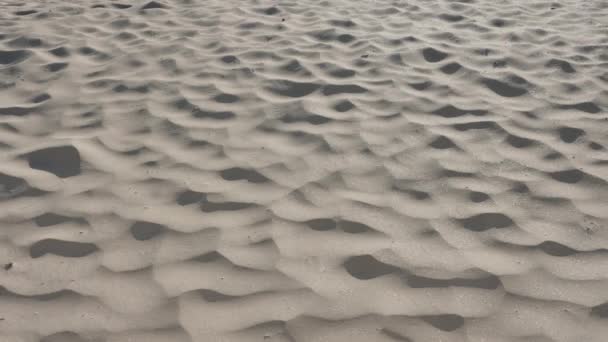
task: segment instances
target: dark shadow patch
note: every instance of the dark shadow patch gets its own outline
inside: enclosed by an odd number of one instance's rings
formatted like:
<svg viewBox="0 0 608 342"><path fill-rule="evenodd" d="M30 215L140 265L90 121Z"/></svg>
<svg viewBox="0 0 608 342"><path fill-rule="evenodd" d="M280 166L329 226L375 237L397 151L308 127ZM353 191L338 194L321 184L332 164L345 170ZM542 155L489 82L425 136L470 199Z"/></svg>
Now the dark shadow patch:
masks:
<svg viewBox="0 0 608 342"><path fill-rule="evenodd" d="M379 261L370 255L352 256L346 260L343 265L347 272L353 277L362 280L367 280L375 278L400 271L399 268Z"/></svg>
<svg viewBox="0 0 608 342"><path fill-rule="evenodd" d="M498 18L497 19L493 19L490 21L490 25L496 27L500 27L498 28L504 27L508 25L508 22L502 19Z"/></svg>
<svg viewBox="0 0 608 342"><path fill-rule="evenodd" d="M68 63L63 63L60 62L56 63L51 63L44 66L45 69L50 72L56 72L65 69L68 65Z"/></svg>
<svg viewBox="0 0 608 342"><path fill-rule="evenodd" d="M41 39L37 38L30 38L22 36L5 43L9 46L16 48L34 48L42 46L43 43Z"/></svg>
<svg viewBox="0 0 608 342"><path fill-rule="evenodd" d="M141 10L158 9L165 9L168 7L164 5L155 1L150 1L142 7L141 6Z"/></svg>
<svg viewBox="0 0 608 342"><path fill-rule="evenodd" d="M520 113L526 117L526 118L536 120L538 119L538 117L534 112L528 111L524 111Z"/></svg>
<svg viewBox="0 0 608 342"><path fill-rule="evenodd" d="M421 317L421 319L436 328L443 331L453 331L463 326L464 324L464 319L462 316L453 314L446 314L442 315L426 316Z"/></svg>
<svg viewBox="0 0 608 342"><path fill-rule="evenodd" d="M440 14L439 17L441 19L448 22L458 22L464 19L464 17L460 15L444 14Z"/></svg>
<svg viewBox="0 0 608 342"><path fill-rule="evenodd" d="M451 178L452 177L469 178L473 178L477 175L473 174L475 173L463 172L448 169L444 169L440 174L441 177Z"/></svg>
<svg viewBox="0 0 608 342"><path fill-rule="evenodd" d="M65 178L77 175L81 173L81 160L78 150L72 146L61 146L59 147L51 147L31 152L26 155L29 165L33 169L40 170L52 173L61 178Z"/></svg>
<svg viewBox="0 0 608 342"><path fill-rule="evenodd" d="M493 50L491 50L486 48L484 49L479 49L475 50L475 54L479 55L488 56L491 52L494 53Z"/></svg>
<svg viewBox="0 0 608 342"><path fill-rule="evenodd" d="M371 62L368 61L363 59L357 59L359 60L355 60L354 65L355 67L360 68L365 68L371 65ZM368 71L368 72L372 74L377 75L377 68L374 68Z"/></svg>
<svg viewBox="0 0 608 342"><path fill-rule="evenodd" d="M38 189L32 188L24 179L16 177L11 176L0 172L0 200L12 199L17 198L24 196L28 196L32 197L39 196L46 194L47 193Z"/></svg>
<svg viewBox="0 0 608 342"><path fill-rule="evenodd" d="M345 112L350 110L354 108L355 107L353 103L348 100L344 100L337 103L332 108L338 112Z"/></svg>
<svg viewBox="0 0 608 342"><path fill-rule="evenodd" d="M519 85L529 85L529 82L525 79L522 77L515 75L511 75L507 77L507 79L508 81Z"/></svg>
<svg viewBox="0 0 608 342"><path fill-rule="evenodd" d="M498 60L494 61L493 64L492 64L494 68L502 68L506 67L507 63L507 61L503 60Z"/></svg>
<svg viewBox="0 0 608 342"><path fill-rule="evenodd" d="M86 46L78 49L78 52L82 55L88 56L95 55L99 53L98 51L90 47L86 47Z"/></svg>
<svg viewBox="0 0 608 342"><path fill-rule="evenodd" d="M201 211L208 213L218 211L235 211L250 208L256 205L251 203L237 202L210 202L206 199L200 202L200 207Z"/></svg>
<svg viewBox="0 0 608 342"><path fill-rule="evenodd" d="M411 339L398 333L393 331L386 328L383 328L380 330L381 334L385 335L394 340L400 342L414 342Z"/></svg>
<svg viewBox="0 0 608 342"><path fill-rule="evenodd" d="M560 108L565 109L575 109L584 112L592 114L596 114L600 112L601 110L595 103L591 102L583 102L578 104L570 105L564 105L560 106Z"/></svg>
<svg viewBox="0 0 608 342"><path fill-rule="evenodd" d="M355 27L356 25L353 21L349 20L330 20L329 23L330 25L338 27L347 28Z"/></svg>
<svg viewBox="0 0 608 342"><path fill-rule="evenodd" d="M14 133L19 133L19 131L15 126L8 123L0 123L0 128L2 128L4 130Z"/></svg>
<svg viewBox="0 0 608 342"><path fill-rule="evenodd" d="M479 122L473 122L469 123L457 124L453 125L454 128L459 131L464 131L480 129L497 129L498 127L496 123L491 121L481 121Z"/></svg>
<svg viewBox="0 0 608 342"><path fill-rule="evenodd" d="M47 254L52 254L64 257L83 257L92 254L100 249L95 244L51 239L46 239L34 243L30 248L30 256L33 258L37 258Z"/></svg>
<svg viewBox="0 0 608 342"><path fill-rule="evenodd" d="M560 68L563 72L568 73L575 73L576 71L572 66L571 64L565 61L557 59L552 59L544 65L547 67L556 67Z"/></svg>
<svg viewBox="0 0 608 342"><path fill-rule="evenodd" d="M27 115L33 112L38 108L35 107L3 107L5 108L0 108L0 115L13 116L18 116L18 117Z"/></svg>
<svg viewBox="0 0 608 342"><path fill-rule="evenodd" d="M169 102L169 106L181 111L192 111L196 109L197 107L186 99L185 98L181 98L179 99L174 101L170 103Z"/></svg>
<svg viewBox="0 0 608 342"><path fill-rule="evenodd" d="M493 79L487 78L482 78L481 83L498 95L505 97L516 97L524 95L528 93L527 89L512 86L507 83Z"/></svg>
<svg viewBox="0 0 608 342"><path fill-rule="evenodd" d="M225 302L233 300L239 298L239 296L233 296L222 294L222 293L211 290L205 289L196 290L196 292L207 302L213 302L211 303L220 302Z"/></svg>
<svg viewBox="0 0 608 342"><path fill-rule="evenodd" d="M68 50L64 47L60 47L53 49L49 50L49 54L50 53L57 57L66 57L70 56L70 54Z"/></svg>
<svg viewBox="0 0 608 342"><path fill-rule="evenodd" d="M271 7L264 10L263 13L267 15L274 15L280 13L280 10L278 8L274 7Z"/></svg>
<svg viewBox="0 0 608 342"><path fill-rule="evenodd" d="M20 62L28 58L31 54L29 51L21 50L0 50L0 64L6 65L11 64L15 64Z"/></svg>
<svg viewBox="0 0 608 342"><path fill-rule="evenodd" d="M236 167L227 169L220 171L221 177L225 180L232 181L245 180L252 183L264 183L270 181L267 177L252 169L247 169Z"/></svg>
<svg viewBox="0 0 608 342"><path fill-rule="evenodd" d="M326 96L330 96L338 94L358 94L367 92L367 89L357 85L351 84L344 85L329 85L323 86L322 93Z"/></svg>
<svg viewBox="0 0 608 342"><path fill-rule="evenodd" d="M159 63L164 70L166 70L171 73L179 73L179 68L178 68L176 60L172 58L164 58L166 59L161 59Z"/></svg>
<svg viewBox="0 0 608 342"><path fill-rule="evenodd" d="M13 266L13 263L11 262L8 263L3 266L4 271L5 270L6 271L10 270Z"/></svg>
<svg viewBox="0 0 608 342"><path fill-rule="evenodd" d="M563 154L562 154L558 152L551 152L543 157L543 159L548 160L555 160L564 158Z"/></svg>
<svg viewBox="0 0 608 342"><path fill-rule="evenodd" d="M389 57L390 62L394 63L394 64L403 66L404 64L404 63L400 54L398 53L393 53L395 54L391 54Z"/></svg>
<svg viewBox="0 0 608 342"><path fill-rule="evenodd" d="M400 189L400 191L405 192L407 195L416 200L421 201L427 200L431 198L430 194L426 192L412 189L406 189L404 190Z"/></svg>
<svg viewBox="0 0 608 342"><path fill-rule="evenodd" d="M22 295L17 294L7 289L3 286L0 286L0 297L4 297L2 296L9 297L21 297Z"/></svg>
<svg viewBox="0 0 608 342"><path fill-rule="evenodd" d="M234 103L239 101L241 99L237 96L232 94L222 93L223 94L219 94L214 97L213 100L219 103Z"/></svg>
<svg viewBox="0 0 608 342"><path fill-rule="evenodd" d="M238 27L241 29L246 30L250 30L255 29L261 26L261 23L257 22L247 22L240 24ZM217 46L215 44L217 43L211 43L214 44L213 47Z"/></svg>
<svg viewBox="0 0 608 342"><path fill-rule="evenodd" d="M138 93L143 94L149 93L150 89L151 88L147 85L142 85L138 86L135 86L130 89L130 90Z"/></svg>
<svg viewBox="0 0 608 342"><path fill-rule="evenodd" d="M304 122L309 123L313 125L319 125L328 123L334 121L330 118L329 118L315 114L310 114L300 115L292 113L288 113L280 118L279 120L284 123L297 123Z"/></svg>
<svg viewBox="0 0 608 342"><path fill-rule="evenodd" d="M9 199L17 197L25 191L30 188L29 184L23 179L5 174L0 171L0 199Z"/></svg>
<svg viewBox="0 0 608 342"><path fill-rule="evenodd" d="M603 146L598 143L594 142L590 142L588 145L588 146L590 149L598 151L599 150L603 150L604 148Z"/></svg>
<svg viewBox="0 0 608 342"><path fill-rule="evenodd" d="M69 223L71 222L79 224L85 224L87 223L85 219L66 216L61 215L53 213L45 213L34 218L35 224L40 227L44 227L61 224L65 223Z"/></svg>
<svg viewBox="0 0 608 342"><path fill-rule="evenodd" d="M514 223L511 218L503 214L497 213L485 213L476 215L463 219L456 219L464 228L472 231L479 232L485 231L494 228L505 228L513 225Z"/></svg>
<svg viewBox="0 0 608 342"><path fill-rule="evenodd" d="M356 74L354 70L340 68L340 69L331 70L328 74L333 77L338 78L348 78L352 77Z"/></svg>
<svg viewBox="0 0 608 342"><path fill-rule="evenodd" d="M211 251L213 252L206 253L202 255L196 257L190 260L192 260L197 262L206 263L211 262L219 260L224 259L223 255L216 251Z"/></svg>
<svg viewBox="0 0 608 342"><path fill-rule="evenodd" d="M488 111L480 110L463 110L459 108L450 105L439 108L431 113L440 116L447 118L451 118L463 116L467 114L471 114L475 116L481 116L485 115Z"/></svg>
<svg viewBox="0 0 608 342"><path fill-rule="evenodd" d="M192 117L200 119L226 120L232 119L232 118L236 117L236 113L229 111L207 111L203 110L198 107L195 107L192 111Z"/></svg>
<svg viewBox="0 0 608 342"><path fill-rule="evenodd" d="M126 4L116 3L112 3L111 6L118 9L127 9L132 7L132 5Z"/></svg>
<svg viewBox="0 0 608 342"><path fill-rule="evenodd" d="M352 234L357 234L369 232L374 231L372 228L365 224L358 222L346 220L342 220L339 222L339 226L344 232Z"/></svg>
<svg viewBox="0 0 608 342"><path fill-rule="evenodd" d="M191 139L188 143L187 147L195 147L195 148L212 146L212 144L205 140Z"/></svg>
<svg viewBox="0 0 608 342"><path fill-rule="evenodd" d="M337 40L342 43L349 43L355 40L356 39L353 35L349 34L341 34L336 37Z"/></svg>
<svg viewBox="0 0 608 342"><path fill-rule="evenodd" d="M45 101L51 99L51 97L48 93L44 93L33 97L30 101L30 102L35 103L40 103Z"/></svg>
<svg viewBox="0 0 608 342"><path fill-rule="evenodd" d="M412 288L437 288L460 287L484 289L493 290L499 287L501 283L499 278L495 276L490 276L482 278L473 279L461 278L439 279L423 277L413 274L408 274L405 280L408 286Z"/></svg>
<svg viewBox="0 0 608 342"><path fill-rule="evenodd" d="M559 257L563 257L573 255L579 253L579 251L573 249L567 246L558 243L553 241L545 241L536 247L548 255Z"/></svg>
<svg viewBox="0 0 608 342"><path fill-rule="evenodd" d="M138 37L134 34L129 32L122 32L116 35L116 37L117 39L125 41L135 39Z"/></svg>
<svg viewBox="0 0 608 342"><path fill-rule="evenodd" d="M444 73L450 75L455 73L461 69L462 67L459 63L453 62L455 63L450 63L443 66L439 69Z"/></svg>
<svg viewBox="0 0 608 342"><path fill-rule="evenodd" d="M513 192L521 194L530 193L530 190L526 184L522 183L518 182L520 183L516 183L511 190Z"/></svg>
<svg viewBox="0 0 608 342"><path fill-rule="evenodd" d="M396 113L386 115L382 115L377 118L384 121L390 121L394 119L396 119L402 117L401 113L398 112Z"/></svg>
<svg viewBox="0 0 608 342"><path fill-rule="evenodd" d="M426 48L422 50L423 59L424 58L427 62L432 63L436 63L441 61L448 57L448 54L433 48Z"/></svg>
<svg viewBox="0 0 608 342"><path fill-rule="evenodd" d="M295 60L292 60L288 63L280 67L280 70L292 73L295 73L302 70L305 70L305 68L301 65L299 61Z"/></svg>
<svg viewBox="0 0 608 342"><path fill-rule="evenodd" d="M558 181L564 183L572 184L577 183L580 181L584 178L584 173L579 170L575 169L571 169L571 170L560 171L549 173L549 174L553 179Z"/></svg>
<svg viewBox="0 0 608 342"><path fill-rule="evenodd" d="M99 8L106 8L106 6L102 4L95 4L97 5L92 5L91 7L92 9Z"/></svg>
<svg viewBox="0 0 608 342"><path fill-rule="evenodd" d="M427 82L415 83L410 83L409 86L415 89L420 91L428 89L433 83L430 81L425 81Z"/></svg>
<svg viewBox="0 0 608 342"><path fill-rule="evenodd" d="M585 131L581 129L570 127L560 127L558 131L561 140L567 143L572 143L582 136L586 135L585 134Z"/></svg>
<svg viewBox="0 0 608 342"><path fill-rule="evenodd" d="M113 93L114 92L119 93L127 92L129 89L126 85L122 84L120 84L112 88Z"/></svg>
<svg viewBox="0 0 608 342"><path fill-rule="evenodd" d="M228 55L221 57L221 61L226 64L235 64L240 62L238 58L236 56L232 55Z"/></svg>
<svg viewBox="0 0 608 342"><path fill-rule="evenodd" d="M478 203L483 202L490 199L490 198L487 194L480 192L476 192L474 191L469 193L469 199L473 202Z"/></svg>
<svg viewBox="0 0 608 342"><path fill-rule="evenodd" d="M22 10L24 11L20 11L14 12L15 15L20 16L24 16L37 13L37 11L35 10Z"/></svg>
<svg viewBox="0 0 608 342"><path fill-rule="evenodd" d="M155 223L144 221L136 221L130 228L131 234L136 240L141 241L149 240L155 237L160 235L167 230L166 226Z"/></svg>
<svg viewBox="0 0 608 342"><path fill-rule="evenodd" d="M526 138L524 138L509 134L506 139L506 142L510 145L516 148L525 148L533 146L537 144L537 142Z"/></svg>
<svg viewBox="0 0 608 342"><path fill-rule="evenodd" d="M439 137L432 141L429 145L431 147L435 149L442 149L457 148L457 145L453 143L450 139L444 136L439 136Z"/></svg>
<svg viewBox="0 0 608 342"><path fill-rule="evenodd" d="M292 97L296 98L306 96L318 90L321 86L318 84L314 83L294 82L286 80L282 80L280 81L276 81L276 85L272 85L265 88L275 94L282 96Z"/></svg>
<svg viewBox="0 0 608 342"><path fill-rule="evenodd" d="M336 228L336 221L332 219L322 218L320 219L314 219L306 221L303 223L306 225L311 229L317 231L327 231L332 230Z"/></svg>
<svg viewBox="0 0 608 342"><path fill-rule="evenodd" d="M604 318L608 318L608 302L592 307L590 311L590 315L595 317Z"/></svg>
<svg viewBox="0 0 608 342"><path fill-rule="evenodd" d="M308 33L310 36L322 42L328 42L333 40L336 38L334 29L328 29L324 30L316 31Z"/></svg>
<svg viewBox="0 0 608 342"><path fill-rule="evenodd" d="M206 194L189 190L181 192L177 195L176 200L177 203L182 206L197 203L205 199L206 199Z"/></svg>

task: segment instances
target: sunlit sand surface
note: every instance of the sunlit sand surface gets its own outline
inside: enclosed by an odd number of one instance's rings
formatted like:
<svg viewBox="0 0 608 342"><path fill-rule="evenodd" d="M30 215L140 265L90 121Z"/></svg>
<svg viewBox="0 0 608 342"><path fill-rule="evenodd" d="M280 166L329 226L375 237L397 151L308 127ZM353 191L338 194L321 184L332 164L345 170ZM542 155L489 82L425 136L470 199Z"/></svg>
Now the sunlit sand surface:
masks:
<svg viewBox="0 0 608 342"><path fill-rule="evenodd" d="M132 1L2 1L0 5L0 342L246 342L250 341L605 342L608 337L608 1L377 0L281 1L192 0Z"/></svg>

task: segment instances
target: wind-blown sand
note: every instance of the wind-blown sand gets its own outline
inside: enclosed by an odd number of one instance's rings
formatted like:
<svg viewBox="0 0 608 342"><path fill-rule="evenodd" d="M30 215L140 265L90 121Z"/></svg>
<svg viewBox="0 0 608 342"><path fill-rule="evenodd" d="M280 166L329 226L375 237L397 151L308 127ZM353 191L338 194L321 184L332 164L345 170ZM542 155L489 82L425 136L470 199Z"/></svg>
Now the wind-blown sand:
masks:
<svg viewBox="0 0 608 342"><path fill-rule="evenodd" d="M0 342L406 341L549 341L606 342L608 332L608 1L434 1L198 1L3 1L0 5L0 266Z"/></svg>

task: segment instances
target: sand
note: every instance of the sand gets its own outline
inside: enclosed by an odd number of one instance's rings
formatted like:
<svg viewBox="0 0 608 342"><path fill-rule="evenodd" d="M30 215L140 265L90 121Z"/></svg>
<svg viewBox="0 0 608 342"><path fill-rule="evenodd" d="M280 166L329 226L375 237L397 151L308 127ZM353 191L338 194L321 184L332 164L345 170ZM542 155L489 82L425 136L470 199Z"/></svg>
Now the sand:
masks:
<svg viewBox="0 0 608 342"><path fill-rule="evenodd" d="M428 341L566 341L605 342L608 334L608 5L606 1L443 0L279 1L194 0L128 1L4 1L0 1L0 266L0 341L5 342Z"/></svg>

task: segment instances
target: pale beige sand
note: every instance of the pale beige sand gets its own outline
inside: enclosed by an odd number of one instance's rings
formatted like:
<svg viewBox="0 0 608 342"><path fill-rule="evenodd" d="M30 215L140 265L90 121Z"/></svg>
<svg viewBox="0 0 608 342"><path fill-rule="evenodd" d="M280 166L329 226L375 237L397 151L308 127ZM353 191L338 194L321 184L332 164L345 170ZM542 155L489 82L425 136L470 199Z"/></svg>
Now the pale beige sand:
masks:
<svg viewBox="0 0 608 342"><path fill-rule="evenodd" d="M608 2L602 0L544 1L443 0L213 1L0 1L0 265L0 342L409 341L550 341L605 342L608 338Z"/></svg>

